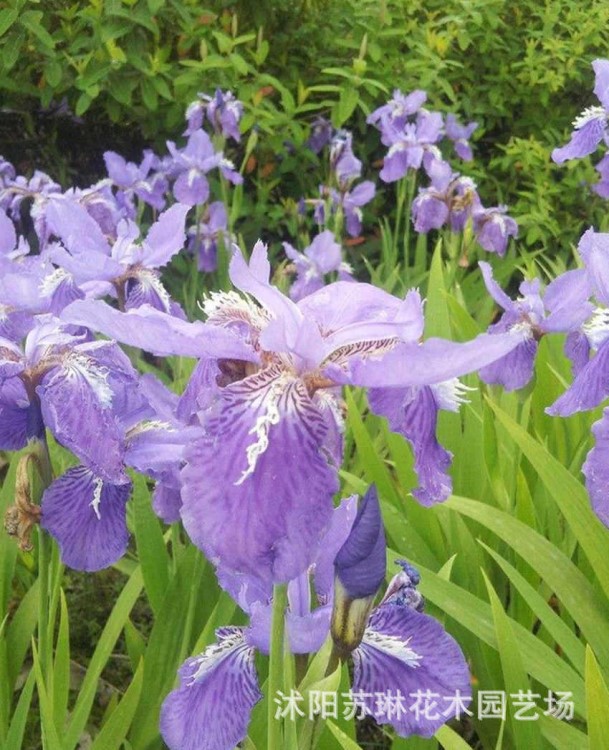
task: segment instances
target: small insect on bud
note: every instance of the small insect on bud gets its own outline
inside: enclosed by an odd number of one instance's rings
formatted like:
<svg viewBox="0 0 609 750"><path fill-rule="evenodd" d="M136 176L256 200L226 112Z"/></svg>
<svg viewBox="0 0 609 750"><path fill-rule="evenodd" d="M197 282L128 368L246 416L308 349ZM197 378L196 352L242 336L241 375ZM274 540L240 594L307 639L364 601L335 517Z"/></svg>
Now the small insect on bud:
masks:
<svg viewBox="0 0 609 750"><path fill-rule="evenodd" d="M376 488L371 486L362 501L349 536L339 551L335 559L334 601L331 626L331 632L337 653L343 658L347 657L361 642L376 593L385 577L386 565L386 545L381 513Z"/></svg>

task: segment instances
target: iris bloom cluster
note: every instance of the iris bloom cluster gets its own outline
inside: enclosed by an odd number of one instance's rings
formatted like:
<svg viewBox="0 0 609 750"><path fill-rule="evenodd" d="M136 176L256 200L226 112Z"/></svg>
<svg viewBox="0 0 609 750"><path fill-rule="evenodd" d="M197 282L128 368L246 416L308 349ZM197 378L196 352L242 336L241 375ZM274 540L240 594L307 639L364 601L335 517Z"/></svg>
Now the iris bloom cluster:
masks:
<svg viewBox="0 0 609 750"><path fill-rule="evenodd" d="M288 585L287 638L292 654L312 654L330 642L335 660L353 660L353 690L364 695L383 691L468 693L469 677L463 653L438 623L422 613L417 573L406 563L375 607L375 596L385 576L385 540L377 497L371 490L358 509L352 497L335 508L344 448L344 387L365 389L370 408L411 444L418 483L412 494L425 506L444 501L451 494L450 453L437 441L436 426L440 410L457 411L466 398L460 376L480 370L485 380L519 388L529 378L537 339L547 332L568 332L584 378L604 358L603 338L588 300L594 290L599 305L608 303L601 261L605 242L590 235L582 252L586 268L556 280L543 297L535 284L523 286L521 299L510 301L483 266L487 287L505 313L490 331L462 344L424 336L424 302L416 289L400 297L354 279L341 254L341 226L352 236L361 232L361 207L374 198L375 184L365 180L349 134L316 122L310 146L326 150L330 177L315 208L321 230L301 252L288 243L283 246L297 276L287 295L274 285L266 246L258 241L247 258L231 240L225 205L209 201L213 179L236 183L242 179L219 147L229 138L238 142L242 106L229 94L217 93L189 107L185 146L170 143L164 158L147 151L139 165L107 152L108 178L89 188L64 191L42 172L27 180L0 160L0 450L19 450L34 441L45 445L47 432L75 457L75 464L47 484L40 507L40 524L58 541L63 562L80 570L97 570L118 561L130 542L126 514L133 470L154 480L153 508L165 522L182 522L191 540L215 564L220 582L250 618L246 628L221 628L217 642L180 668L180 685L166 700L161 718L162 732L172 750L231 748L245 736L252 707L260 697L253 652L268 653L274 586ZM501 210L476 208L475 188L440 161L437 144L444 131L462 159L470 158L468 140L473 128L422 109L425 93L397 94L371 116L389 150L381 178L423 165L437 183L417 198L414 221L463 228L470 218L495 251L512 228ZM163 284L162 271L185 246L197 255L199 269L213 271L220 243L230 252L230 291L213 292L200 303L206 320L191 322ZM198 360L182 394L171 393L154 375L138 373L119 343L159 356L185 356ZM399 734L431 736L449 715L434 720L411 713L392 722ZM28 202L35 232L33 247L24 240L24 201ZM363 708L381 723L386 720L371 700L363 698ZM146 209L152 216L147 232L141 232L138 217ZM588 361L582 336L599 352Z"/></svg>

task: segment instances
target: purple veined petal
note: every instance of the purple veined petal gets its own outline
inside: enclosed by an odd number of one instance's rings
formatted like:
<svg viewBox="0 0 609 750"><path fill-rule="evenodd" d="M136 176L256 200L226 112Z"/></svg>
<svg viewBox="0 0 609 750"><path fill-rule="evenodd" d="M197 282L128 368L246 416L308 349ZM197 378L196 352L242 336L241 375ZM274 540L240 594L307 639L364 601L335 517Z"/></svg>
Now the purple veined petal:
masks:
<svg viewBox="0 0 609 750"><path fill-rule="evenodd" d="M112 407L113 392L108 382L108 371L83 354L73 351L60 366L54 368L45 375L36 390L41 402L44 422L59 442L70 450L97 476L106 481L120 484L126 481L123 466L123 452L122 437Z"/></svg>
<svg viewBox="0 0 609 750"><path fill-rule="evenodd" d="M429 506L447 499L452 492L452 480L447 472L451 464L452 454L441 446L436 437L438 406L432 389L428 387L419 387L406 389L396 388L370 389L369 394L369 406L376 414L387 417L391 430L404 436L412 446L415 462L414 468L420 484L411 494L423 505Z"/></svg>
<svg viewBox="0 0 609 750"><path fill-rule="evenodd" d="M568 160L584 157L594 152L607 133L607 115L601 108L599 112L594 111L588 117L585 112L576 122L576 128L572 133L570 140L565 146L553 150L551 156L553 161L560 164Z"/></svg>
<svg viewBox="0 0 609 750"><path fill-rule="evenodd" d="M4 211L0 209L0 256L6 256L14 251L17 244L17 236L13 222L9 219Z"/></svg>
<svg viewBox="0 0 609 750"><path fill-rule="evenodd" d="M561 332L572 331L580 326L592 314L593 306L588 300L592 292L589 276L584 269L575 269L564 273L548 285L544 295L544 306L549 312L543 323L544 331Z"/></svg>
<svg viewBox="0 0 609 750"><path fill-rule="evenodd" d="M173 190L175 198L182 204L189 206L200 205L206 202L210 193L208 181L204 174L196 169L192 168L178 177L174 185Z"/></svg>
<svg viewBox="0 0 609 750"><path fill-rule="evenodd" d="M357 497L354 495L342 500L340 504L333 512L330 525L320 545L319 552L314 564L314 578L315 588L319 599L323 602L329 602L332 595L334 583L334 559L348 537L357 513Z"/></svg>
<svg viewBox="0 0 609 750"><path fill-rule="evenodd" d="M329 524L332 513L332 498L338 487L336 468L329 465L324 450L324 442L328 431L325 419L309 396L302 381L272 368L268 368L223 388L205 424L206 435L191 445L186 454L187 465L182 472L182 519L191 539L215 561L232 570L257 576L266 581L289 581L308 567L315 558L320 538Z"/></svg>
<svg viewBox="0 0 609 750"><path fill-rule="evenodd" d="M179 480L176 476L175 483L162 480L158 481L155 486L152 497L152 506L155 513L167 524L171 524L180 520L180 510L182 505L179 484Z"/></svg>
<svg viewBox="0 0 609 750"><path fill-rule="evenodd" d="M171 298L164 286L157 271L145 268L140 268L127 281L125 288L125 312L145 306L149 306L161 312L173 315Z"/></svg>
<svg viewBox="0 0 609 750"><path fill-rule="evenodd" d="M586 485L590 498L593 510L605 526L609 527L609 409L604 409L602 418L593 425L592 429L595 439L595 445L588 454L582 470L586 478Z"/></svg>
<svg viewBox="0 0 609 750"><path fill-rule="evenodd" d="M361 207L369 202L374 198L376 191L376 187L373 181L364 181L352 189L349 193L349 201L355 206Z"/></svg>
<svg viewBox="0 0 609 750"><path fill-rule="evenodd" d="M254 248L248 265L237 247L230 262L229 272L232 282L238 289L255 297L271 314L272 319L260 336L260 341L266 350L292 354L304 368L313 367L321 361L324 353L324 346L317 326L312 325L306 320L298 306L291 300L270 284L270 266L265 245L259 241Z"/></svg>
<svg viewBox="0 0 609 750"><path fill-rule="evenodd" d="M54 315L58 316L65 307L72 302L78 299L85 299L85 292L79 288L71 274L60 268L56 270L44 279L40 287L41 296L45 296L49 298L49 309Z"/></svg>
<svg viewBox="0 0 609 750"><path fill-rule="evenodd" d="M120 559L127 549L129 537L126 522L126 504L131 492L131 482L115 485L104 482L83 466L75 466L53 482L44 492L41 505L41 526L56 539L60 547L62 561L68 566L77 570L92 572L107 567Z"/></svg>
<svg viewBox="0 0 609 750"><path fill-rule="evenodd" d="M0 382L0 450L7 451L20 450L27 444L28 436L28 423L30 419L30 409L35 407L31 407L25 388L20 378L14 377Z"/></svg>
<svg viewBox="0 0 609 750"><path fill-rule="evenodd" d="M163 474L179 468L184 454L185 449L189 442L200 435L200 428L174 428L161 422L143 422L130 430L127 436L127 442L124 458L125 463L140 473L156 478L161 478Z"/></svg>
<svg viewBox="0 0 609 750"><path fill-rule="evenodd" d="M216 570L219 585L225 590L244 612L250 615L258 605L267 605L272 601L273 585L263 581L259 578L251 575L228 570L220 565ZM248 643L258 648L257 644L249 637L250 629L248 628L247 637ZM264 649L268 654L268 633L267 637L267 645Z"/></svg>
<svg viewBox="0 0 609 750"><path fill-rule="evenodd" d="M122 275L124 271L124 266L110 256L97 252L84 253L74 257L62 247L58 245L48 252L48 257L57 265L72 275L79 285L89 281L106 281L110 282Z"/></svg>
<svg viewBox="0 0 609 750"><path fill-rule="evenodd" d="M286 614L286 629L290 653L299 654L315 653L320 649L327 637L330 629L331 605L323 605L310 612L303 615L296 614L288 610ZM270 639L272 615L272 605L258 602L251 606L250 624L246 632L247 641L262 653L268 654L270 650Z"/></svg>
<svg viewBox="0 0 609 750"><path fill-rule="evenodd" d="M146 373L139 378L141 391L154 410L158 418L169 423L177 422L176 411L179 402L179 398L178 394L170 390L164 383L151 373Z"/></svg>
<svg viewBox="0 0 609 750"><path fill-rule="evenodd" d="M62 320L75 325L84 326L129 345L141 348L158 356L178 355L193 357L205 357L235 359L247 361L257 361L257 356L253 350L229 330L197 321L191 323L159 311L147 305L121 313L100 300L84 300L75 302L65 308L61 315Z"/></svg>
<svg viewBox="0 0 609 750"><path fill-rule="evenodd" d="M420 295L414 290L409 291L404 300L398 298L370 284L339 281L331 284L297 303L303 313L314 320L322 331L325 350L329 354L341 348L360 342L395 338L408 341L416 341L422 335L424 322Z"/></svg>
<svg viewBox="0 0 609 750"><path fill-rule="evenodd" d="M479 261L478 265L482 273L484 282L488 292L496 303L506 311L510 311L515 309L515 304L505 292L501 288L494 278L493 274L493 270L490 264L483 261Z"/></svg>
<svg viewBox="0 0 609 750"><path fill-rule="evenodd" d="M98 224L89 214L84 207L72 200L60 197L55 197L49 200L46 210L46 219L53 234L60 238L62 242L73 256L95 253L109 255L109 246Z"/></svg>
<svg viewBox="0 0 609 750"><path fill-rule="evenodd" d="M399 735L405 737L415 734L431 738L441 725L455 716L455 707L450 705L450 699L459 694L465 706L471 701L470 675L464 655L456 642L437 621L406 606L387 604L379 607L373 612L362 642L353 653L354 667L353 692L360 694L367 709L381 725L391 723ZM428 692L438 704L436 711L428 700L426 710L416 710L418 697ZM379 693L394 698L393 702L378 706L376 697Z"/></svg>
<svg viewBox="0 0 609 750"><path fill-rule="evenodd" d="M596 354L580 371L571 385L546 411L549 415L567 417L579 411L589 410L596 407L609 395L609 345L606 340L599 348Z"/></svg>
<svg viewBox="0 0 609 750"><path fill-rule="evenodd" d="M609 305L609 233L595 232L591 227L582 236L578 245L578 251L584 262L585 267L589 275L594 292L598 299L606 305Z"/></svg>
<svg viewBox="0 0 609 750"><path fill-rule="evenodd" d="M191 424L197 412L206 408L211 404L218 388L218 380L222 374L217 361L213 359L201 359L197 363L185 388L179 399L176 411L176 417L182 424Z"/></svg>
<svg viewBox="0 0 609 750"><path fill-rule="evenodd" d="M12 378L25 370L25 365L23 355L20 348L12 341L6 338L0 338L0 382L8 378Z"/></svg>
<svg viewBox="0 0 609 750"><path fill-rule="evenodd" d="M507 391L517 390L527 385L533 377L535 359L538 347L537 342L532 336L521 343L505 356L480 369L479 376L482 381L488 384L499 384Z"/></svg>
<svg viewBox="0 0 609 750"><path fill-rule="evenodd" d="M445 202L432 191L428 192L421 191L418 196L414 201L412 207L412 215L415 231L422 233L427 233L433 229L439 229L447 222L449 215L449 209Z"/></svg>
<svg viewBox="0 0 609 750"><path fill-rule="evenodd" d="M442 339L432 338L420 344L408 343L400 344L391 350L373 359L353 359L343 368L329 366L325 369L329 377L338 383L357 385L367 387L396 387L434 385L473 372L497 360L511 351L529 336L525 330L515 330L504 334L481 334L471 341L460 343Z"/></svg>
<svg viewBox="0 0 609 750"><path fill-rule="evenodd" d="M321 274L326 274L337 270L342 260L341 245L335 241L334 235L330 230L325 230L315 237L309 246L304 252L304 255L314 262Z"/></svg>
<svg viewBox="0 0 609 750"><path fill-rule="evenodd" d="M587 336L582 331L571 331L566 338L564 349L565 354L571 362L573 376L576 377L581 371L585 365L589 362L591 349Z"/></svg>
<svg viewBox="0 0 609 750"><path fill-rule="evenodd" d="M151 227L144 243L145 252L144 259L146 266L156 268L166 265L176 253L183 249L186 239L184 223L190 206L175 204L161 214L158 219Z"/></svg>
<svg viewBox="0 0 609 750"><path fill-rule="evenodd" d="M595 81L594 92L597 97L606 110L609 111L609 60L603 59L597 59L592 62L592 66L595 73Z"/></svg>
<svg viewBox="0 0 609 750"><path fill-rule="evenodd" d="M397 144L391 147L384 159L383 166L379 174L380 179L388 183L394 182L404 177L407 172L409 167L419 168L410 163L414 157L409 157L408 150L405 145ZM422 160L423 152L419 147L417 150Z"/></svg>
<svg viewBox="0 0 609 750"><path fill-rule="evenodd" d="M134 180L134 175L129 169L126 160L121 156L115 152L111 151L106 151L103 155L104 160L108 174L113 182L122 187L127 187L132 185Z"/></svg>
<svg viewBox="0 0 609 750"><path fill-rule="evenodd" d="M252 708L262 697L258 684L254 661L254 650L248 645L240 628L227 628L216 630L217 642L207 647L203 653L186 661L179 670L180 686L168 695L161 708L160 725L162 736L170 750L232 750L246 736Z"/></svg>

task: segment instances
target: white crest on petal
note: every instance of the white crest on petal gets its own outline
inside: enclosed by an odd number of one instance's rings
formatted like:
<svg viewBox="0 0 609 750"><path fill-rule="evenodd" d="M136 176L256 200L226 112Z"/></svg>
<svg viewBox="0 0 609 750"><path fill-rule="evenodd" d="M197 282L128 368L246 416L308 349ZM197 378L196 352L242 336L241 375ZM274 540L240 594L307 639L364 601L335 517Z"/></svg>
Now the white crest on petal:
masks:
<svg viewBox="0 0 609 750"><path fill-rule="evenodd" d="M70 274L62 268L58 268L43 278L39 286L39 291L41 296L46 297L52 295L63 281L70 278Z"/></svg>
<svg viewBox="0 0 609 750"><path fill-rule="evenodd" d="M585 109L572 123L575 129L580 129L591 121L596 120L607 119L607 113L602 106L592 106Z"/></svg>
<svg viewBox="0 0 609 750"><path fill-rule="evenodd" d="M101 519L99 508L101 501L101 494L103 486L103 480L97 476L94 481L95 483L93 495L93 498L89 505L93 510L98 520L102 520Z"/></svg>
<svg viewBox="0 0 609 750"><path fill-rule="evenodd" d="M109 372L107 368L101 366L96 363L89 357L79 352L71 351L63 361L63 368L68 378L76 378L80 377L86 380L86 381L96 395L99 402L104 408L111 406L113 395L111 388L107 381Z"/></svg>
<svg viewBox="0 0 609 750"><path fill-rule="evenodd" d="M454 412L458 412L461 404L470 403L465 394L476 389L467 386L460 382L458 378L453 378L446 381L436 384L430 386L434 396L437 406L441 409Z"/></svg>
<svg viewBox="0 0 609 750"><path fill-rule="evenodd" d="M242 472L241 477L235 482L235 486L241 485L254 471L259 458L267 450L269 443L268 438L271 426L278 424L281 418L278 406L281 395L285 388L285 382L283 378L274 383L270 388L266 400L266 408L264 412L258 416L254 425L248 434L256 435L256 441L248 446L246 450L248 465L246 470Z"/></svg>
<svg viewBox="0 0 609 750"><path fill-rule="evenodd" d="M165 288L156 272L148 269L139 269L135 278L141 285L145 293L148 291L154 291L159 298L166 312L170 312L171 304L171 299L169 294Z"/></svg>
<svg viewBox="0 0 609 750"><path fill-rule="evenodd" d="M227 627L222 629L222 634L218 641L209 645L204 652L194 659L192 666L196 667L189 679L188 686L192 685L197 682L201 681L204 677L216 668L230 653L234 649L246 645L241 628L231 628Z"/></svg>
<svg viewBox="0 0 609 750"><path fill-rule="evenodd" d="M597 308L591 317L582 327L582 331L586 336L592 348L597 349L609 336L609 309L603 308Z"/></svg>
<svg viewBox="0 0 609 750"><path fill-rule="evenodd" d="M389 635L378 632L368 627L364 634L363 643L368 645L402 662L412 668L418 668L423 657L409 647L410 638L404 639L398 636Z"/></svg>

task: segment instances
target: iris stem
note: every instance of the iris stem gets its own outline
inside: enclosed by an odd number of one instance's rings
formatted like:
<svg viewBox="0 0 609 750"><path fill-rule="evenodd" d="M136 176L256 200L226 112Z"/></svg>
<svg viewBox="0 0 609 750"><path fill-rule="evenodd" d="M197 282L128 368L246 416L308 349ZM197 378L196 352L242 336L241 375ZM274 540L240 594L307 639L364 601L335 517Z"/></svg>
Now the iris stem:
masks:
<svg viewBox="0 0 609 750"><path fill-rule="evenodd" d="M51 598L52 591L50 586L52 555L51 543L47 533L39 525L38 544L39 607L38 618L38 635L40 660L45 676L50 674L52 662L52 630L49 625L50 620ZM52 468L46 439L41 440L33 440L30 444L30 450L35 459L30 477L30 489L32 502L40 504L44 490L52 483Z"/></svg>
<svg viewBox="0 0 609 750"><path fill-rule="evenodd" d="M283 750L282 724L280 720L275 718L275 704L274 700L278 692L283 686L283 670L285 623L285 612L287 604L287 584L275 584L273 592L272 616L267 704L267 721L268 741L267 746L268 750Z"/></svg>

